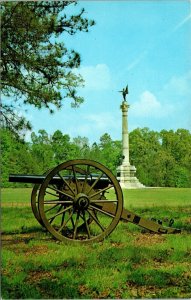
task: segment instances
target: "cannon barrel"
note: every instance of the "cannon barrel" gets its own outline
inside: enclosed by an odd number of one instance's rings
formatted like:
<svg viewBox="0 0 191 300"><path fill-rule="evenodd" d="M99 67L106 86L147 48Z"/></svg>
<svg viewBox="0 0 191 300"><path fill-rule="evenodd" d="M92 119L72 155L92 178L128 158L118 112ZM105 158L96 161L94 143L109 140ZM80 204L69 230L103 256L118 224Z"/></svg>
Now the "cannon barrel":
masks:
<svg viewBox="0 0 191 300"><path fill-rule="evenodd" d="M38 184L42 184L42 183L46 177L45 175L35 175L17 174L10 174L9 177L9 182L26 183ZM103 188L109 185L109 180L108 178L103 176L104 177L100 178L98 182L96 183L95 188ZM59 176L55 176L51 179L50 184L60 185L63 181ZM97 173L87 177L87 182L89 182L93 183L98 177ZM63 176L63 179L66 180L72 180L73 178L72 174L71 176ZM79 175L81 176L77 176L77 179L82 181L85 180L85 175Z"/></svg>
<svg viewBox="0 0 191 300"><path fill-rule="evenodd" d="M42 175L34 175L18 174L10 174L9 177L9 182L27 183L40 184L42 184L43 180L47 177L46 176ZM61 183L61 178L57 176L56 178L55 176L51 182L51 184L57 184Z"/></svg>

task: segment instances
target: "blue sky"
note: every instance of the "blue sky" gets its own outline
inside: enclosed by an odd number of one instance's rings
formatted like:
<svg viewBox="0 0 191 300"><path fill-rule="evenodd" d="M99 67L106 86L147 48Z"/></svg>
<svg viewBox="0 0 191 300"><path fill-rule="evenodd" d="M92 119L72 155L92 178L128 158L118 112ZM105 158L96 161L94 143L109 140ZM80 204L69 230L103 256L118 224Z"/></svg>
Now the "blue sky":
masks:
<svg viewBox="0 0 191 300"><path fill-rule="evenodd" d="M72 37L62 35L61 40L70 48L80 52L82 60L81 67L78 71L85 79L85 87L79 90L79 94L85 98L85 102L77 109L71 108L69 100L65 102L61 111L56 111L53 116L46 111L29 108L27 116L31 121L35 132L43 128L50 134L58 129L72 137L85 136L89 138L90 142L99 141L100 136L107 132L111 135L112 139L121 139L121 116L120 105L123 98L118 91L128 84L129 88L128 101L130 105L128 122L130 131L138 127L148 127L152 130L172 129L183 128L191 130L191 5L191 1L181 0L171 0L151 1L139 0L135 1L80 1L77 6L70 9L71 13L82 7L86 9L86 17L96 20L96 25L90 29L90 33L80 33Z"/></svg>

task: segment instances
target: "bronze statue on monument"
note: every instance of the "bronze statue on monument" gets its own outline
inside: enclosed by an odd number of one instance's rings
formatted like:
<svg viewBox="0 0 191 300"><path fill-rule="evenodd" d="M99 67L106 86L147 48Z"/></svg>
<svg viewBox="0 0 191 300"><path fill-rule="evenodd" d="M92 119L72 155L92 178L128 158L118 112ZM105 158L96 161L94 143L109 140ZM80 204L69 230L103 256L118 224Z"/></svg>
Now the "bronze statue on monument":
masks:
<svg viewBox="0 0 191 300"><path fill-rule="evenodd" d="M124 101L126 101L126 97L128 93L128 84L126 87L122 89L123 90L118 92L122 93Z"/></svg>

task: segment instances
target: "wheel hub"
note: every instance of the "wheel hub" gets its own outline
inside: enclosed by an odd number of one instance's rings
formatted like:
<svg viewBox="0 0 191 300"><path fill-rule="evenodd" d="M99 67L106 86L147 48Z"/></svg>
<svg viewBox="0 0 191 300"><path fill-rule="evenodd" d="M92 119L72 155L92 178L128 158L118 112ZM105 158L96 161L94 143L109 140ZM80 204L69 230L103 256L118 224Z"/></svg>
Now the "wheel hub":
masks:
<svg viewBox="0 0 191 300"><path fill-rule="evenodd" d="M77 195L75 199L75 204L78 209L82 210L86 210L88 207L90 202L88 196L82 193L81 193Z"/></svg>

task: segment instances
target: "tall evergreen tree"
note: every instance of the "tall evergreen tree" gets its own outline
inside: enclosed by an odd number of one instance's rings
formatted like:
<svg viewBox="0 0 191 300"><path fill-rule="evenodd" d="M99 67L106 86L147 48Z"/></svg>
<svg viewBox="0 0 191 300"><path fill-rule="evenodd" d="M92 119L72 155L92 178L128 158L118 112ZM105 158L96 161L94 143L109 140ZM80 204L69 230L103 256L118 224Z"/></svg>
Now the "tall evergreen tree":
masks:
<svg viewBox="0 0 191 300"><path fill-rule="evenodd" d="M77 95L77 87L83 83L81 76L77 75L73 70L79 67L81 59L79 53L72 49L68 49L65 43L60 41L61 34L63 41L65 34L74 35L79 31L88 32L90 26L94 25L94 21L84 18L84 9L74 15L69 15L66 12L68 7L77 3L73 0L66 1L9 1L1 2L1 64L2 62L1 83L2 94L4 100L1 105L2 123L14 132L18 132L21 128L31 128L30 124L26 121L24 117L18 115L15 110L24 104L30 104L40 109L44 107L53 113L53 107L61 108L63 98L70 98L73 106L78 106L84 99Z"/></svg>

